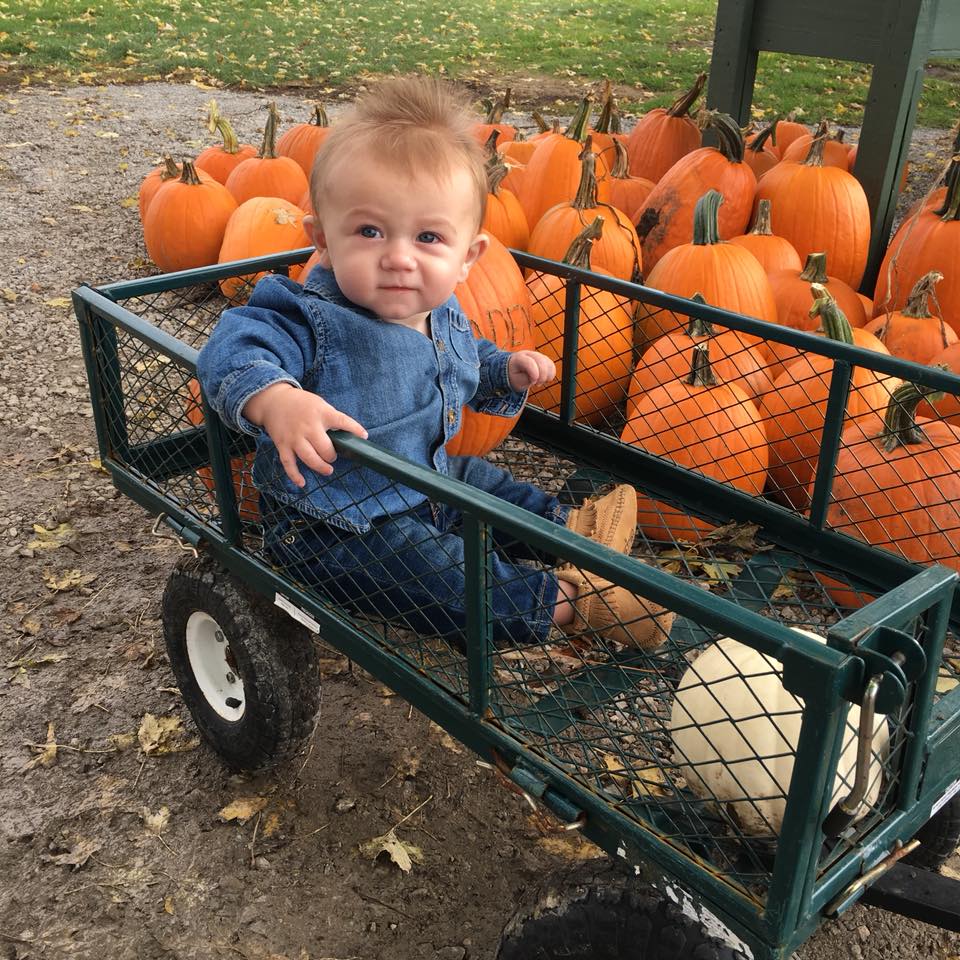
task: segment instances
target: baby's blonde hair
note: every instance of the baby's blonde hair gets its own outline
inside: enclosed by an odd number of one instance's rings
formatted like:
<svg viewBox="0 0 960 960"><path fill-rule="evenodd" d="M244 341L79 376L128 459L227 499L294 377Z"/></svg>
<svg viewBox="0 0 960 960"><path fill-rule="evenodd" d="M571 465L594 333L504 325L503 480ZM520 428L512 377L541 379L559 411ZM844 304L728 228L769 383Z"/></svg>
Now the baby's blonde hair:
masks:
<svg viewBox="0 0 960 960"><path fill-rule="evenodd" d="M330 179L332 169L343 156L364 156L398 169L410 176L425 174L446 182L457 169L464 169L469 173L477 198L477 226L483 221L488 190L484 151L471 130L476 120L466 95L450 85L431 77L387 78L358 101L348 113L334 123L315 159L310 182L311 200L316 211L321 211L324 195L337 187Z"/></svg>

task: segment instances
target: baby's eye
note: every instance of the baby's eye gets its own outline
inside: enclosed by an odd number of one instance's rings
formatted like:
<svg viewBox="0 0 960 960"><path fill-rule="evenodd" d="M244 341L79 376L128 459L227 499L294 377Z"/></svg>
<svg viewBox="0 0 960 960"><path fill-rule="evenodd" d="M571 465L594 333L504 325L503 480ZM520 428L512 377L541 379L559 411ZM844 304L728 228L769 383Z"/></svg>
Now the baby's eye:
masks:
<svg viewBox="0 0 960 960"><path fill-rule="evenodd" d="M374 226L368 224L366 225L362 225L357 232L363 237L369 239L374 239L380 237L380 231Z"/></svg>
<svg viewBox="0 0 960 960"><path fill-rule="evenodd" d="M425 231L420 233L417 238L418 242L428 244L433 244L442 242L442 239L439 234L431 231Z"/></svg>

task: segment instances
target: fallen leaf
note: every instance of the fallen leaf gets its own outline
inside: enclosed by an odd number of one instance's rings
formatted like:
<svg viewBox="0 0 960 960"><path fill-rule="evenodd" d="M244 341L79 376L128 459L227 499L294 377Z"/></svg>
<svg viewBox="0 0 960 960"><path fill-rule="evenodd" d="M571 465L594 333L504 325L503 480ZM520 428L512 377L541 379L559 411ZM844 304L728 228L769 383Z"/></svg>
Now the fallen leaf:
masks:
<svg viewBox="0 0 960 960"><path fill-rule="evenodd" d="M98 841L79 838L66 852L59 854L41 854L41 861L63 866L71 866L75 871L84 866L91 856L101 848L102 844Z"/></svg>
<svg viewBox="0 0 960 960"><path fill-rule="evenodd" d="M12 288L3 288L0 293L5 301L10 302L16 302L18 298L18 294Z"/></svg>
<svg viewBox="0 0 960 960"><path fill-rule="evenodd" d="M77 567L64 572L60 577L55 574L44 573L43 577L48 588L54 592L63 592L87 585L98 578L98 573L84 573Z"/></svg>
<svg viewBox="0 0 960 960"><path fill-rule="evenodd" d="M170 811L167 806L161 806L157 813L152 813L147 806L141 809L141 818L146 828L149 832L159 836L169 823Z"/></svg>
<svg viewBox="0 0 960 960"><path fill-rule="evenodd" d="M22 669L47 665L57 663L67 659L69 655L63 652L46 654L38 657L25 656L9 662L5 666L10 669Z"/></svg>
<svg viewBox="0 0 960 960"><path fill-rule="evenodd" d="M726 584L741 571L742 565L728 561L715 560L708 562L701 562L700 567L710 581L720 583Z"/></svg>
<svg viewBox="0 0 960 960"><path fill-rule="evenodd" d="M941 668L938 674L936 685L936 692L939 694L945 694L957 687L960 682L956 677L946 671L945 668Z"/></svg>
<svg viewBox="0 0 960 960"><path fill-rule="evenodd" d="M108 737L108 741L119 751L131 748L137 741L137 735L133 733L121 733L119 734L113 734Z"/></svg>
<svg viewBox="0 0 960 960"><path fill-rule="evenodd" d="M262 836L267 837L273 836L280 828L281 822L279 814L275 813L270 813L265 820L261 832Z"/></svg>
<svg viewBox="0 0 960 960"><path fill-rule="evenodd" d="M604 852L590 841L583 837L566 832L561 834L552 834L539 837L536 844L548 853L557 856L576 861L596 859L605 856Z"/></svg>
<svg viewBox="0 0 960 960"><path fill-rule="evenodd" d="M39 524L33 524L33 530L37 537L27 543L28 548L39 550L51 550L58 549L73 539L76 535L76 529L68 522L62 522L57 527L49 529Z"/></svg>
<svg viewBox="0 0 960 960"><path fill-rule="evenodd" d="M86 205L80 204L75 204L70 206L70 209L74 210L78 212L89 213L95 212L94 209Z"/></svg>
<svg viewBox="0 0 960 960"><path fill-rule="evenodd" d="M49 722L48 726L46 743L42 746L31 746L31 749L40 751L29 761L21 768L21 772L25 772L40 766L50 766L55 763L57 756L58 745L55 738L55 726L53 722Z"/></svg>
<svg viewBox="0 0 960 960"><path fill-rule="evenodd" d="M168 895L164 899L164 912L171 916L175 913L173 897Z"/></svg>
<svg viewBox="0 0 960 960"><path fill-rule="evenodd" d="M120 206L123 208L130 208L138 206L138 198L136 197L129 196L124 198L120 201Z"/></svg>
<svg viewBox="0 0 960 960"><path fill-rule="evenodd" d="M253 797L249 798L241 798L233 801L218 812L218 817L225 822L236 820L242 824L265 808L268 802L268 798L262 797Z"/></svg>
<svg viewBox="0 0 960 960"><path fill-rule="evenodd" d="M392 827L387 833L360 845L361 854L375 860L384 853L404 872L410 872L413 862L423 863L423 854L421 849L398 838Z"/></svg>
<svg viewBox="0 0 960 960"><path fill-rule="evenodd" d="M148 712L143 718L137 734L140 745L144 753L149 755L182 752L196 748L200 744L196 738L188 739L180 718L175 716L167 716L158 718Z"/></svg>
<svg viewBox="0 0 960 960"><path fill-rule="evenodd" d="M44 305L59 308L70 308L72 305L72 300L66 297L50 298L43 301Z"/></svg>

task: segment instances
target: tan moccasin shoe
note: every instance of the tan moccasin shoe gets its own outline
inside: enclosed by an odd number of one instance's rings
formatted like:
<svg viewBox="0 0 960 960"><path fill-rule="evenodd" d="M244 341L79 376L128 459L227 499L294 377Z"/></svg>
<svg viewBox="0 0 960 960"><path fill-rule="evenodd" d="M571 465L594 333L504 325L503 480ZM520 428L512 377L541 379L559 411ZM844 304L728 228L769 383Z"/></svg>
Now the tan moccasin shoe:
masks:
<svg viewBox="0 0 960 960"><path fill-rule="evenodd" d="M568 514L566 526L570 530L622 553L629 554L636 534L637 512L637 498L635 489L629 484L621 484L602 497L586 500L581 507L572 509Z"/></svg>
<svg viewBox="0 0 960 960"><path fill-rule="evenodd" d="M557 572L558 577L577 586L578 595L574 603L574 620L560 629L567 634L593 632L629 647L652 650L662 645L668 637L675 615L658 604L637 595L600 577L568 567Z"/></svg>

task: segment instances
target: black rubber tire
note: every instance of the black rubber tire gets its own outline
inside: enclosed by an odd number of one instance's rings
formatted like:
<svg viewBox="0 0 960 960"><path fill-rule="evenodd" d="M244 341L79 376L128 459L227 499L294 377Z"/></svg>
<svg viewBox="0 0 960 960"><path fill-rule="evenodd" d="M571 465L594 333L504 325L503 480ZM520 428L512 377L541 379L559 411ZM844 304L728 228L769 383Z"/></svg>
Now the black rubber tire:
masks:
<svg viewBox="0 0 960 960"><path fill-rule="evenodd" d="M169 662L185 702L203 739L232 770L263 771L293 757L313 732L320 703L320 683L316 650L310 632L244 585L209 556L184 557L171 572L162 598L162 619ZM212 617L225 635L232 665L243 684L244 708L239 720L228 720L218 714L201 691L187 654L186 629L190 615L199 611Z"/></svg>
<svg viewBox="0 0 960 960"><path fill-rule="evenodd" d="M522 903L505 929L496 956L496 960L745 960L744 954L708 934L697 921L683 913L680 907L655 888L637 880L605 859L590 862L554 879Z"/></svg>
<svg viewBox="0 0 960 960"><path fill-rule="evenodd" d="M904 862L919 868L937 872L960 849L960 795L955 795L918 832L915 837L921 841L921 846L904 858Z"/></svg>

